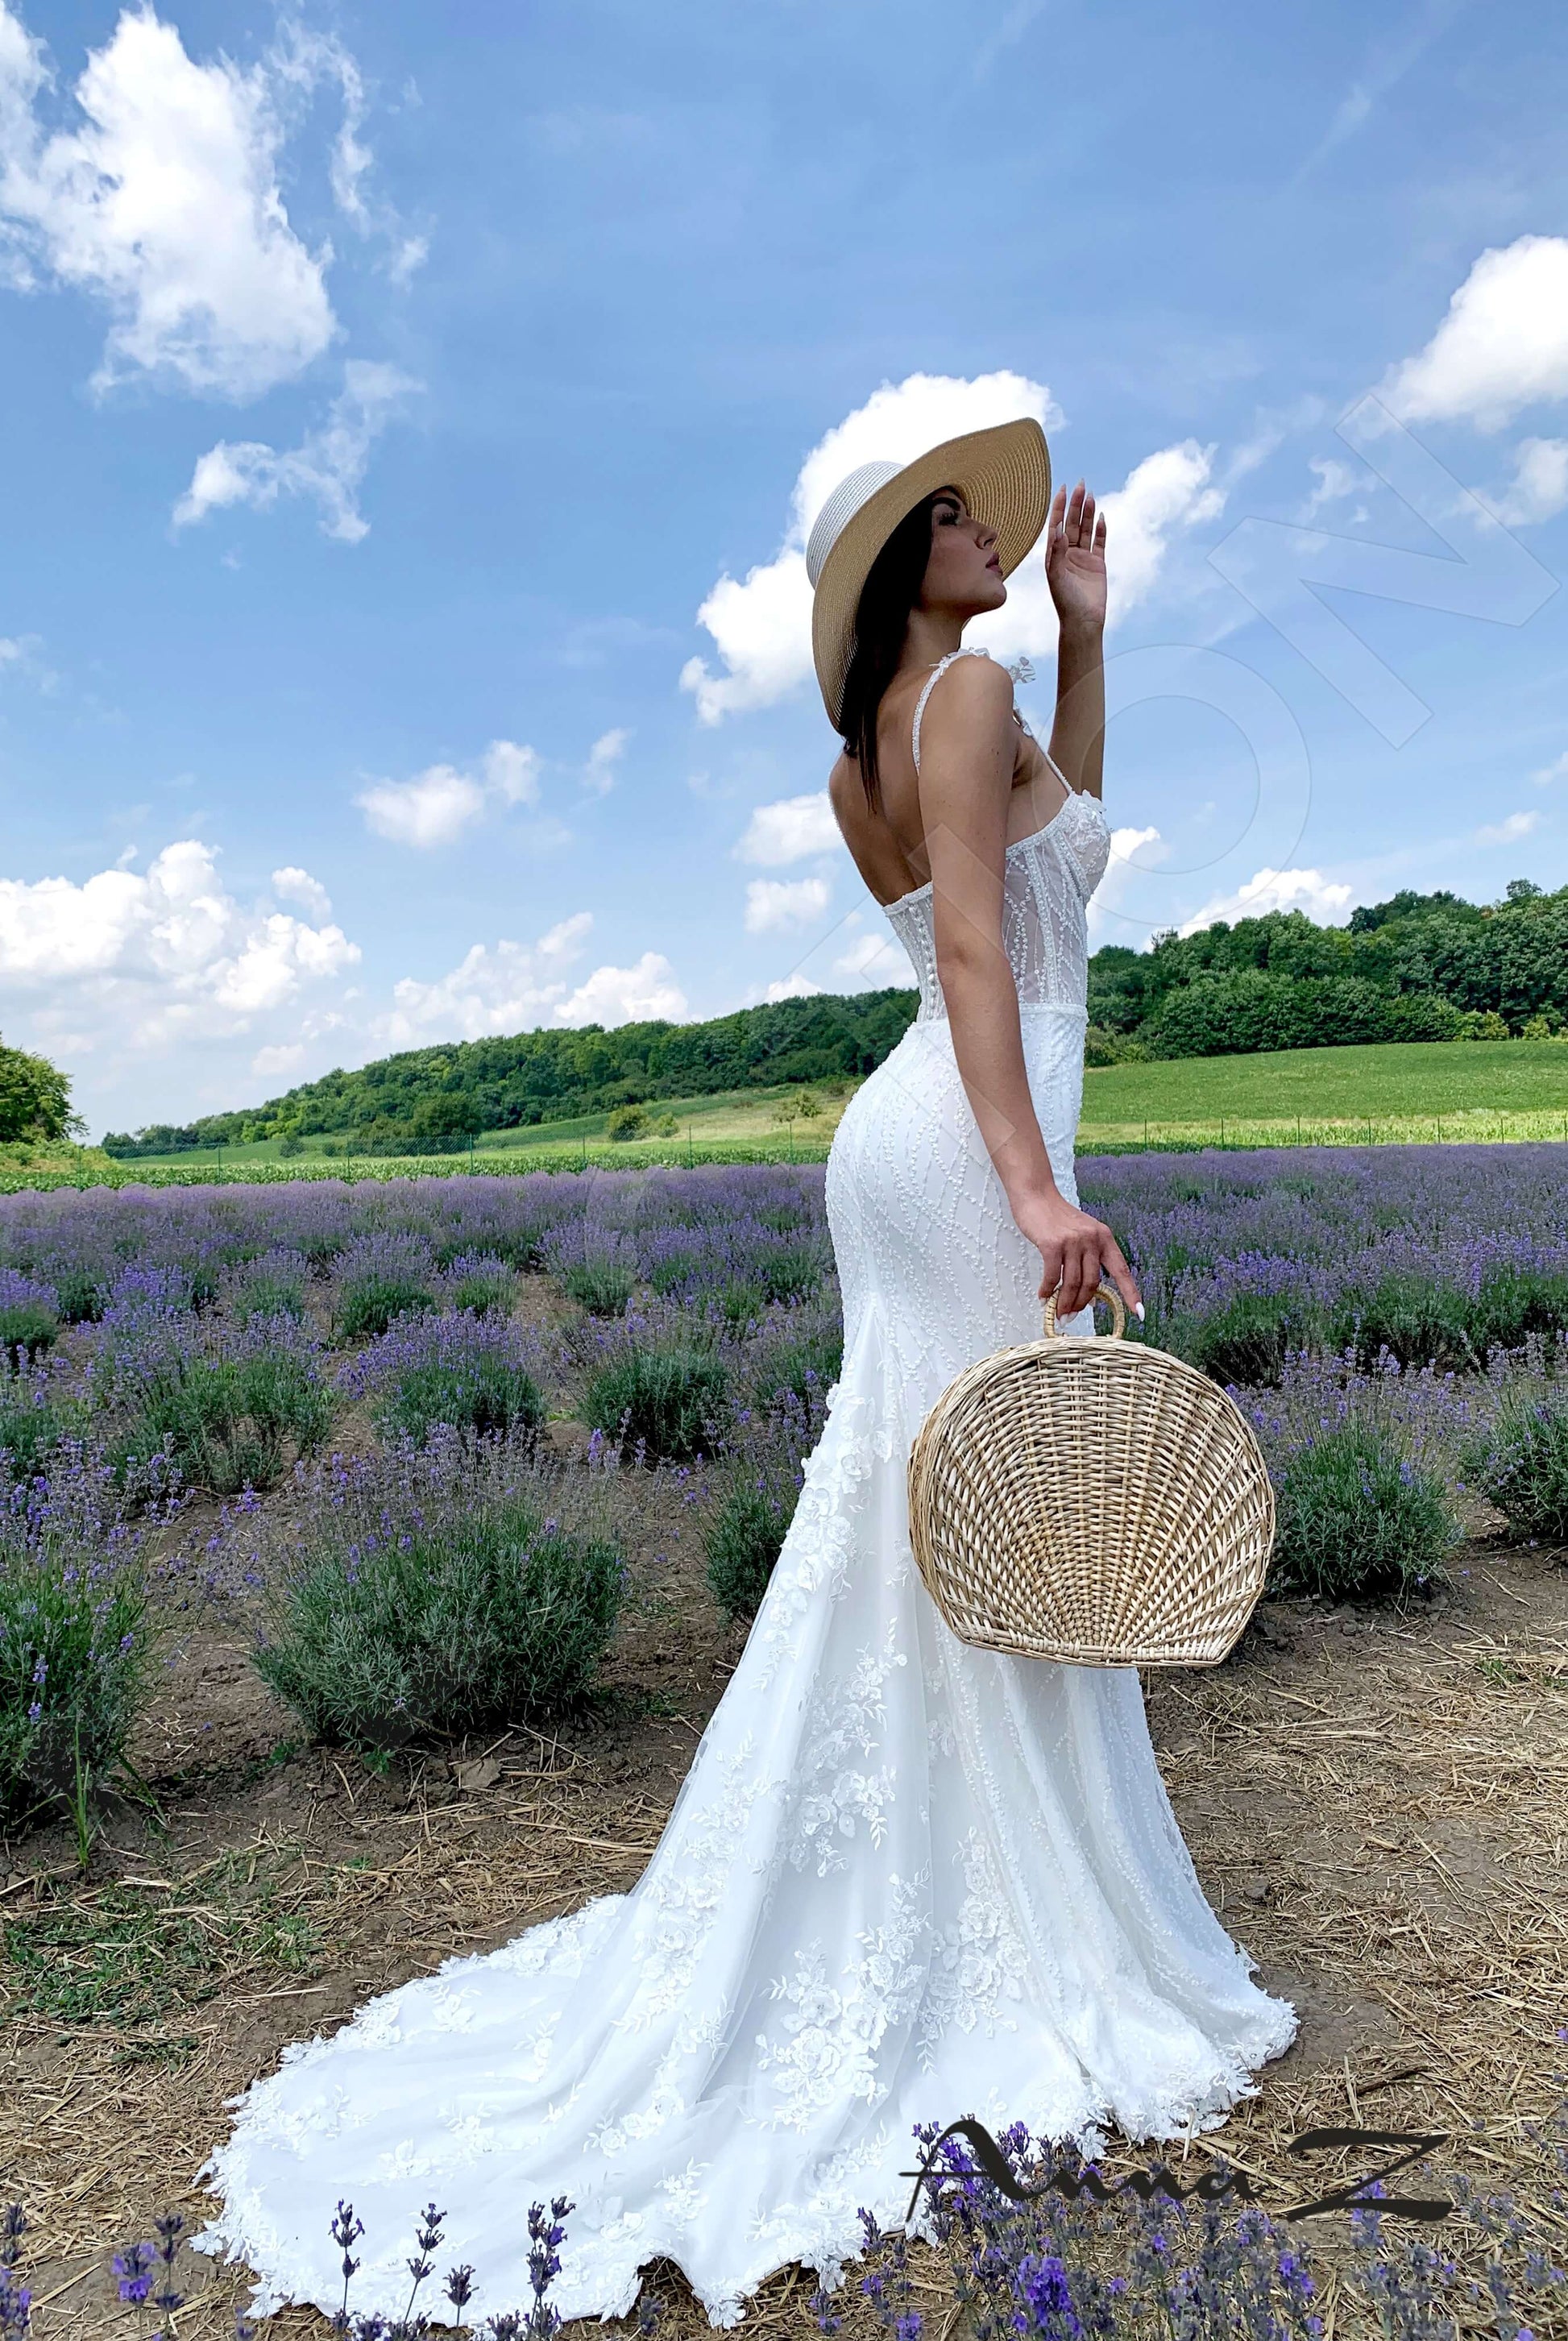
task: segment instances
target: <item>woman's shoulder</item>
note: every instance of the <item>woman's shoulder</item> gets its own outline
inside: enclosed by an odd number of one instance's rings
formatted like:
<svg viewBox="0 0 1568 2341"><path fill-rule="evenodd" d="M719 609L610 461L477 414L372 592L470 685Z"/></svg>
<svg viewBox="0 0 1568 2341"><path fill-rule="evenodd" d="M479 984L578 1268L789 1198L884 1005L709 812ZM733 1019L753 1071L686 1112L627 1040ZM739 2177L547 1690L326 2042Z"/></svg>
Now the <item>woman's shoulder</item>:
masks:
<svg viewBox="0 0 1568 2341"><path fill-rule="evenodd" d="M978 722L1011 722L1014 712L1014 680L1008 670L987 652L978 650L955 656L929 679L920 711L923 733L949 724L968 728Z"/></svg>

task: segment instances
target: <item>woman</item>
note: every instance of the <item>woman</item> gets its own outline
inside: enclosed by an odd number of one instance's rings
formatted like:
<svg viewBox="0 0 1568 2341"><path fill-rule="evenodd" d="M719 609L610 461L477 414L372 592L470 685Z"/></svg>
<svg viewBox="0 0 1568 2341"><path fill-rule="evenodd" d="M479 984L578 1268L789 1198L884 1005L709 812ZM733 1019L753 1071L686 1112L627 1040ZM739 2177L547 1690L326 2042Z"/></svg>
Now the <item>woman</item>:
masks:
<svg viewBox="0 0 1568 2341"><path fill-rule="evenodd" d="M913 464L866 466L830 499L809 546L818 678L845 744L830 789L851 854L915 961L918 1020L846 1111L829 1161L828 1204L845 1300L845 1362L788 1538L745 1650L640 1884L373 2001L337 2035L298 2046L242 2099L233 2137L210 2164L224 2207L202 2239L258 2272L258 2306L342 2296L331 2206L346 2196L364 2223L358 2306L392 2311L407 2294L407 2241L427 2200L447 2212L447 2249L479 2271L471 2317L526 2305L526 2204L560 2194L572 2200L554 2302L565 2316L626 2312L656 2256L679 2264L717 2325L738 2322L746 2295L778 2267L801 2261L831 2286L858 2244L861 2204L892 2225L907 2207L913 2125L971 2117L1086 2140L1110 2123L1138 2138L1217 2119L1294 2034L1294 2011L1260 1992L1204 1898L1156 1769L1135 1672L1063 1669L971 1649L948 1633L912 1568L903 1481L911 1439L945 1383L971 1360L1037 1330L1041 1291L1077 1311L1107 1270L1136 1305L1136 1285L1107 1230L1077 1208L1071 1170L1085 1023L1086 903L1108 852L1099 792L1106 524L1081 489L1052 504L1044 435L1028 421L951 442ZM1047 571L1062 624L1057 719L1047 758L1016 722L1006 672L959 645L968 620L997 606L1050 511Z"/></svg>

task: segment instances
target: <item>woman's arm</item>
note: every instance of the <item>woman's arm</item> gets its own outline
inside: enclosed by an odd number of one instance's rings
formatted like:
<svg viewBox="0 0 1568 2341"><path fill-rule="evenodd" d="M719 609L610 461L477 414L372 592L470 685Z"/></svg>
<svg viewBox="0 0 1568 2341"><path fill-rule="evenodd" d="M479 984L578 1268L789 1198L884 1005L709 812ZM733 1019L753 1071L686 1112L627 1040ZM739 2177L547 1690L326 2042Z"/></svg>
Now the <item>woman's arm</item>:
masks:
<svg viewBox="0 0 1568 2341"><path fill-rule="evenodd" d="M1056 1291L1064 1316L1086 1306L1107 1273L1135 1311L1142 1307L1135 1278L1108 1229L1068 1202L1057 1186L1029 1090L1015 979L1005 947L1002 912L1007 820L1016 742L1010 679L989 660L958 661L932 696L923 723L919 800L932 879L937 960L960 1077L1016 1222L1042 1255L1041 1298Z"/></svg>
<svg viewBox="0 0 1568 2341"><path fill-rule="evenodd" d="M1070 787L1098 796L1102 794L1105 723L1103 638L1107 607L1106 523L1081 481L1069 497L1064 488L1056 493L1047 523L1046 562L1047 580L1059 619L1057 709L1050 743L1050 755Z"/></svg>

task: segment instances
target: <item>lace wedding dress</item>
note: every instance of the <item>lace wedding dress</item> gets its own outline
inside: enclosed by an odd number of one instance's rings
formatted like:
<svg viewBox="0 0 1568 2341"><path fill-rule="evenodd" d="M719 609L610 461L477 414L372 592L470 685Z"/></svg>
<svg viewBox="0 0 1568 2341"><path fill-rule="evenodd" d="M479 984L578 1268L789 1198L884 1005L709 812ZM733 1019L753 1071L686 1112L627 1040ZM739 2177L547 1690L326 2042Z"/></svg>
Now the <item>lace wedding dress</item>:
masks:
<svg viewBox="0 0 1568 2341"><path fill-rule="evenodd" d="M938 982L928 887L888 911L919 981L918 1019L846 1110L829 1159L827 1202L845 1301L844 1364L789 1533L753 1630L640 1883L374 1999L333 2036L297 2045L240 2099L233 2135L206 2167L223 2203L201 2246L243 2258L259 2277L256 2308L342 2298L332 2210L345 2197L365 2225L358 2306L401 2308L416 2215L431 2200L447 2213L445 2250L477 2267L473 2317L527 2304L527 2204L561 2194L572 2199L554 2303L566 2316L630 2310L643 2264L660 2255L680 2266L717 2326L739 2322L744 2296L772 2271L799 2261L833 2285L858 2243L858 2206L895 2225L909 2200L913 2124L970 2116L1051 2136L1164 2137L1217 2120L1295 2033L1295 2011L1261 1991L1205 1899L1156 1768L1136 1672L1074 1669L975 1650L951 1637L917 1577L908 1539L904 1471L912 1437L948 1380L994 1348L1038 1335L1038 1257L1012 1222L957 1071ZM1101 806L1074 794L1047 827L1007 850L1005 906L1031 1086L1058 1185L1072 1197L1087 984L1086 904L1109 853Z"/></svg>

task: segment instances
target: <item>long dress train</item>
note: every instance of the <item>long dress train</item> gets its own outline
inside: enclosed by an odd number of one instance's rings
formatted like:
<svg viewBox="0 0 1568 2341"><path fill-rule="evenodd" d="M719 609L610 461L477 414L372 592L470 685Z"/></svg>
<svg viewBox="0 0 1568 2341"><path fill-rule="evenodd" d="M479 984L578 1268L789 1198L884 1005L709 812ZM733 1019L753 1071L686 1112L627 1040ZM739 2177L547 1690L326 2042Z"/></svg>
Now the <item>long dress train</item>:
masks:
<svg viewBox="0 0 1568 2341"><path fill-rule="evenodd" d="M846 1110L830 1154L826 1200L845 1299L844 1364L786 1542L749 1640L639 1885L374 1999L333 2036L298 2044L240 2099L233 2133L206 2167L223 2203L198 2241L256 2272L256 2309L342 2297L332 2207L348 2197L366 2226L355 2302L391 2314L407 2296L406 2255L419 2210L432 2199L447 2212L445 2248L479 2272L471 2318L527 2305L527 2204L561 2194L573 2200L553 2302L566 2316L630 2310L644 2264L660 2255L680 2266L716 2326L738 2323L749 2291L797 2260L833 2285L858 2246L859 2205L893 2225L908 2205L913 2124L970 2116L1051 2136L1162 2137L1217 2121L1295 2034L1295 2011L1262 1992L1205 1898L1156 1769L1135 1671L1072 1669L975 1650L952 1638L918 1579L908 1542L904 1470L911 1439L945 1383L977 1358L1038 1332L1038 1258L1014 1226L958 1077L937 974L928 888L890 908L921 987L918 1020ZM1008 850L1005 901L1030 1082L1057 1182L1072 1197L1087 982L1086 905L1109 851L1099 804L1073 795L1049 825Z"/></svg>

